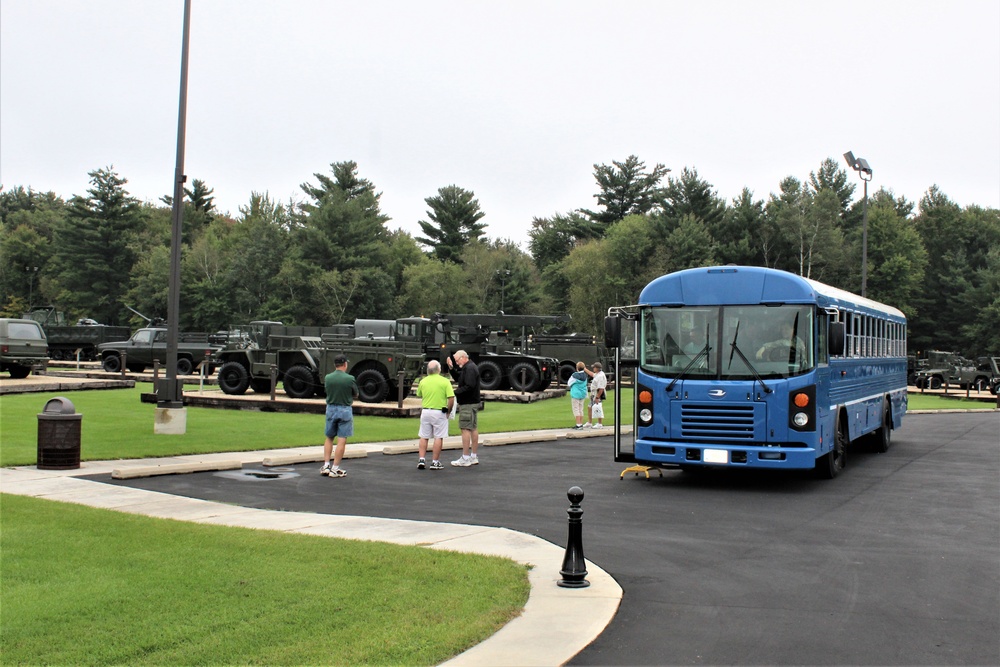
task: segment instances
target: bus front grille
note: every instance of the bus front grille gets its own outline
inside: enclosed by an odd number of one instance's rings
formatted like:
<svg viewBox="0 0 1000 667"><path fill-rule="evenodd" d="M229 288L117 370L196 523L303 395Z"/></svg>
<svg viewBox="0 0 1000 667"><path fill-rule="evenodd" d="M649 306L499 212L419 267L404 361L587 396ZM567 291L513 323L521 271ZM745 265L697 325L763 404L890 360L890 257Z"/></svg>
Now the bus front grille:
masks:
<svg viewBox="0 0 1000 667"><path fill-rule="evenodd" d="M735 405L715 404L682 404L680 412L681 438L696 440L746 442L755 440L755 418L756 406L739 404Z"/></svg>

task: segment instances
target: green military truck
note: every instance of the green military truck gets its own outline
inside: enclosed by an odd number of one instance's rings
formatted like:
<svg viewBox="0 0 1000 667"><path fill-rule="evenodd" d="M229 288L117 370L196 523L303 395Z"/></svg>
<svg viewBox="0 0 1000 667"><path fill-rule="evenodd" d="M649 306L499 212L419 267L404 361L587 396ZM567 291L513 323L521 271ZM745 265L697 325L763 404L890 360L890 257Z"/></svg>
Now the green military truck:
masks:
<svg viewBox="0 0 1000 667"><path fill-rule="evenodd" d="M425 359L421 345L377 338L354 338L350 325L336 325L332 327L310 327L288 326L276 321L256 321L238 329L243 333L215 355L214 362L219 366L218 383L224 394L242 395L250 388L259 393L270 393L272 367L287 396L293 398L309 398L324 394L323 378L334 369L334 358L341 354L349 358L348 372L355 376L360 390L360 400L369 403L380 403L399 391L401 378L404 395L409 393L411 386L423 370Z"/></svg>
<svg viewBox="0 0 1000 667"><path fill-rule="evenodd" d="M39 306L24 315L25 319L36 320L44 330L48 341L50 358L58 360L71 360L92 361L98 359L98 346L103 343L122 340L129 337L131 331L129 327L103 325L89 318L79 319L75 325L69 324L63 312L59 311L53 306Z"/></svg>
<svg viewBox="0 0 1000 667"><path fill-rule="evenodd" d="M128 340L103 343L96 346L104 370L111 373L120 372L124 364L130 371L138 373L153 365L155 359L164 364L166 360L168 330L164 327L148 327L137 330ZM209 373L213 366L212 357L221 347L209 342L207 333L182 333L178 333L177 370L178 375L190 375L199 364L207 363Z"/></svg>
<svg viewBox="0 0 1000 667"><path fill-rule="evenodd" d="M45 366L49 358L46 336L40 324L30 319L0 318L0 372L6 371L10 373L11 378L20 379L26 378L34 368Z"/></svg>
<svg viewBox="0 0 1000 667"><path fill-rule="evenodd" d="M950 384L957 385L963 389L967 388L977 391L991 390L993 394L997 394L992 389L1000 378L1000 357L981 356L976 358L974 364L958 367L955 373L949 380Z"/></svg>

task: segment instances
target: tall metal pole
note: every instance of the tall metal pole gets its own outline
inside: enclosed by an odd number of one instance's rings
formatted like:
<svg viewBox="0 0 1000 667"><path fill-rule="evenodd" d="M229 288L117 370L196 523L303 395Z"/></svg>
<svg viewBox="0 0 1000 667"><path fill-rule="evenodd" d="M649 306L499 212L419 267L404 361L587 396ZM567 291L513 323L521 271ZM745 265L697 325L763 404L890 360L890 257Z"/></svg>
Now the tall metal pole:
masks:
<svg viewBox="0 0 1000 667"><path fill-rule="evenodd" d="M185 0L184 8L178 124L176 159L172 208L172 220L167 332L166 377L160 382L157 392L158 407L175 408L183 408L183 385L177 380L178 325L179 321L180 261L182 235L184 184L186 180L184 173L184 153L185 145L190 13L191 9L191 0Z"/></svg>
<svg viewBox="0 0 1000 667"><path fill-rule="evenodd" d="M871 177L870 171L865 179L865 172L861 171L861 177L864 183L863 216L863 246L862 269L862 277L861 296L866 298L867 284L867 266L868 224L868 217L867 212L868 200L867 185Z"/></svg>

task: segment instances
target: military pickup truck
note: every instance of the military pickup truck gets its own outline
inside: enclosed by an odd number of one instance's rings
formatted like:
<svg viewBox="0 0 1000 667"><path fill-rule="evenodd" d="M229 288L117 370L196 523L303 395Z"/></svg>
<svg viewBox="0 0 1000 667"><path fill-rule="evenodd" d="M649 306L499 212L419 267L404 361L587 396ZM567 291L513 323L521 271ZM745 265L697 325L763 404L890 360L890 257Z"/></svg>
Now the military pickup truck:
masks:
<svg viewBox="0 0 1000 667"><path fill-rule="evenodd" d="M949 383L964 388L969 388L976 391L982 391L989 390L996 394L994 388L1000 380L1000 357L984 357L977 357L973 365L962 366L957 368L955 374L949 378Z"/></svg>
<svg viewBox="0 0 1000 667"><path fill-rule="evenodd" d="M168 329L164 327L148 327L137 330L128 340L103 343L97 346L103 369L107 372L120 372L123 364L132 372L140 372L153 365L154 359L162 363L166 362ZM178 375L189 375L201 364L207 364L207 371L212 372L214 365L213 357L222 347L209 342L207 333L178 333L177 370Z"/></svg>
<svg viewBox="0 0 1000 667"><path fill-rule="evenodd" d="M342 325L331 327L310 327L288 326L276 321L256 321L239 329L244 334L215 354L214 362L219 366L218 383L223 392L232 395L241 395L249 388L260 393L270 393L272 365L287 397L308 398L324 394L323 378L335 368L334 359L341 354L348 358L348 370L357 380L361 402L378 403L397 393L401 376L404 395L408 394L413 383L423 370L425 359L422 347L415 343L406 344L386 339L351 337L352 330Z"/></svg>

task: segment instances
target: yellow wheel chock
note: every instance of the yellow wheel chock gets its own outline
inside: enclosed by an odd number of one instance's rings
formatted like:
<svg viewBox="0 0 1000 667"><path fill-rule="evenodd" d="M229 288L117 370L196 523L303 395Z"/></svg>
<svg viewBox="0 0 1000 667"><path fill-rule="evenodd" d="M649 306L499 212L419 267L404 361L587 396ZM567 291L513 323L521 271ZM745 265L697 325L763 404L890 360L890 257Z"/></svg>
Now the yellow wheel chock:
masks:
<svg viewBox="0 0 1000 667"><path fill-rule="evenodd" d="M662 469L656 466L637 465L631 466L622 471L620 476L620 480L624 478L625 474L631 472L637 476L641 473L645 474L646 480L650 479L649 470L655 470L662 478Z"/></svg>

